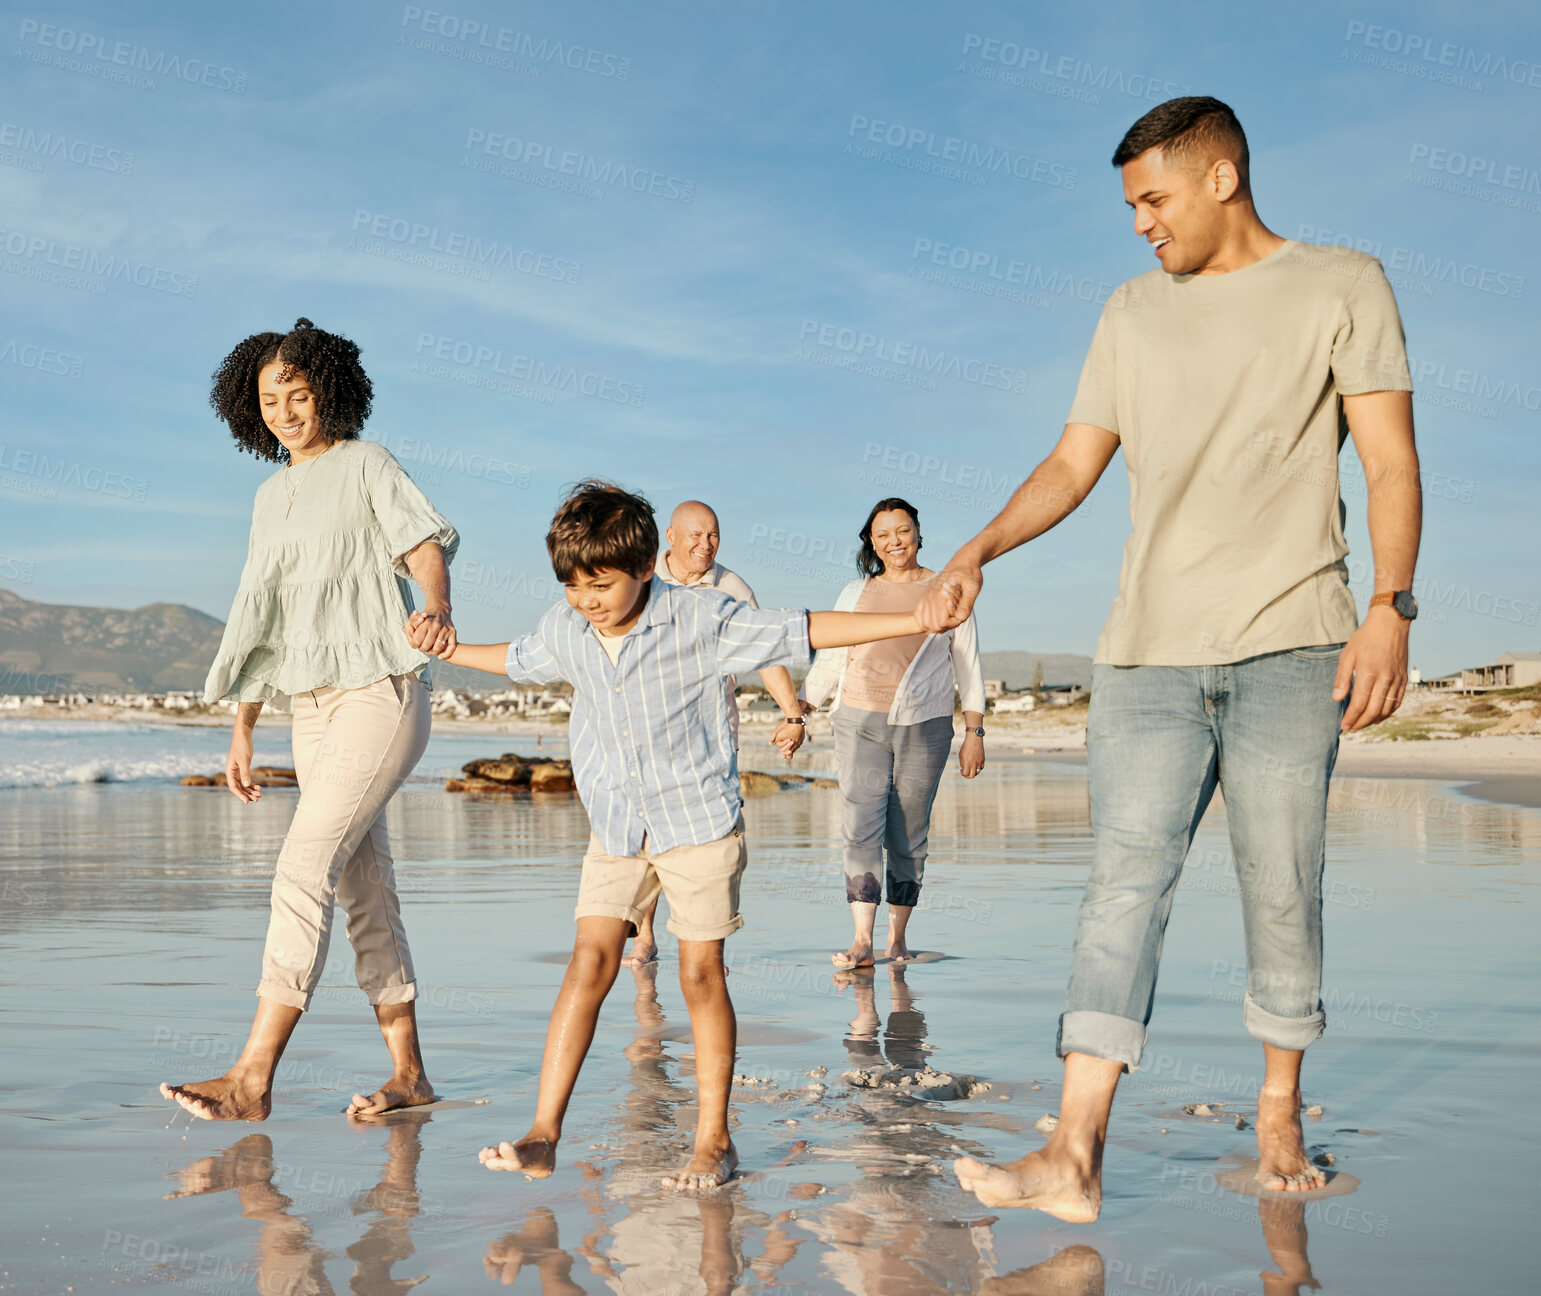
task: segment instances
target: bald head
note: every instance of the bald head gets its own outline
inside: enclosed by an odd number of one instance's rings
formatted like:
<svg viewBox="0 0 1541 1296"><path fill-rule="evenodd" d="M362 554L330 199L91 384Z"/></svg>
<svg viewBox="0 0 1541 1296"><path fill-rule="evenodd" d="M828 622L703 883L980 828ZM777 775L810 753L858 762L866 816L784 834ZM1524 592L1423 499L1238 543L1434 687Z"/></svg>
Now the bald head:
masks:
<svg viewBox="0 0 1541 1296"><path fill-rule="evenodd" d="M689 583L697 581L712 568L720 542L717 514L702 501L690 500L680 503L673 512L665 536L668 545L667 560L675 576Z"/></svg>

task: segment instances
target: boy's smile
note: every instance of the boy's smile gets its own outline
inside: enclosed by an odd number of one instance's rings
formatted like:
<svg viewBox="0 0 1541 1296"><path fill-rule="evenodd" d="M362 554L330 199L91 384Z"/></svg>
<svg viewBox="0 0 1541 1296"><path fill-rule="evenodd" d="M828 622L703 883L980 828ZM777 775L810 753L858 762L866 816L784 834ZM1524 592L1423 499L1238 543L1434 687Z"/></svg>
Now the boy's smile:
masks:
<svg viewBox="0 0 1541 1296"><path fill-rule="evenodd" d="M635 625L646 603L652 579L651 575L634 576L609 567L595 572L574 571L571 579L564 586L568 603L588 620L598 633L611 637L624 635Z"/></svg>

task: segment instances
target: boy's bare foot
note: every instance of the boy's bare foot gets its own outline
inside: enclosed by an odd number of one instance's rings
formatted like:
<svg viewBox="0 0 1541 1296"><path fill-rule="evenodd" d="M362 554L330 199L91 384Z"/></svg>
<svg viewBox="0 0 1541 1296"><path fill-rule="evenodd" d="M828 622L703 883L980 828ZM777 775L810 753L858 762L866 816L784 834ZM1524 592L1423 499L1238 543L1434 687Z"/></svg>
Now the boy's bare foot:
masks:
<svg viewBox="0 0 1541 1296"><path fill-rule="evenodd" d="M1299 1115L1300 1095L1297 1089L1271 1090L1265 1087L1260 1091L1256 1124L1260 1161L1256 1176L1258 1182L1265 1190L1290 1192L1307 1191L1325 1186L1327 1180L1323 1170L1312 1163L1305 1149Z"/></svg>
<svg viewBox="0 0 1541 1296"><path fill-rule="evenodd" d="M842 970L850 970L863 967L870 967L874 965L873 951L870 944L854 942L847 951L831 954L831 960L834 966Z"/></svg>
<svg viewBox="0 0 1541 1296"><path fill-rule="evenodd" d="M174 1101L199 1119L264 1121L271 1113L271 1082L265 1079L248 1079L227 1073L214 1079L177 1085L162 1082L158 1089L162 1097Z"/></svg>
<svg viewBox="0 0 1541 1296"><path fill-rule="evenodd" d="M640 968L657 961L658 947L654 941L639 935L634 941L630 954L621 960L621 965L630 968Z"/></svg>
<svg viewBox="0 0 1541 1296"><path fill-rule="evenodd" d="M419 1075L415 1077L394 1075L388 1082L368 1098L356 1093L344 1114L351 1116L377 1115L397 1109L423 1105L437 1101L437 1096L425 1076Z"/></svg>
<svg viewBox="0 0 1541 1296"><path fill-rule="evenodd" d="M689 1162L673 1176L662 1178L661 1185L666 1189L677 1191L708 1190L719 1188L731 1178L738 1164L738 1153L730 1139L717 1146L706 1148L698 1147Z"/></svg>
<svg viewBox="0 0 1541 1296"><path fill-rule="evenodd" d="M547 1178L554 1172L557 1140L540 1137L533 1132L512 1143L503 1140L495 1147L484 1147L479 1154L479 1161L488 1169L522 1172L532 1178Z"/></svg>
<svg viewBox="0 0 1541 1296"><path fill-rule="evenodd" d="M1047 1146L1007 1165L985 1164L969 1156L955 1160L953 1168L961 1186L990 1208L1023 1208L1039 1210L1071 1223L1091 1223L1099 1217L1101 1196L1100 1175Z"/></svg>

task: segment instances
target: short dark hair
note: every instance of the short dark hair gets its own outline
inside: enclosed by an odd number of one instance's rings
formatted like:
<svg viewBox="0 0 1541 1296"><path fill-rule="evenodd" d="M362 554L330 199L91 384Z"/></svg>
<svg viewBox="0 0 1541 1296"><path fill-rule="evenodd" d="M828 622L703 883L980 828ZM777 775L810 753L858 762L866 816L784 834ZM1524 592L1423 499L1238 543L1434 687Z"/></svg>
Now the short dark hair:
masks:
<svg viewBox="0 0 1541 1296"><path fill-rule="evenodd" d="M1241 191L1250 192L1248 147L1244 132L1232 109L1225 103L1209 96L1186 96L1169 100L1153 108L1130 127L1113 155L1112 166L1120 167L1153 148L1161 148L1164 161L1206 169L1216 160L1224 158L1236 163Z"/></svg>
<svg viewBox="0 0 1541 1296"><path fill-rule="evenodd" d="M638 578L653 572L659 551L659 536L652 505L643 497L604 480L587 479L574 486L555 514L545 541L557 579L566 584L578 573L592 575L603 569L614 569Z"/></svg>
<svg viewBox="0 0 1541 1296"><path fill-rule="evenodd" d="M226 356L212 377L210 403L219 418L227 424L239 448L265 460L287 463L290 454L263 421L256 386L261 369L277 359L285 364L280 380L289 382L296 372L303 373L317 400L317 411L323 435L330 441L356 439L372 409L372 385L360 362L360 348L346 337L316 328L309 319L301 317L289 333L265 332L249 335Z"/></svg>
<svg viewBox="0 0 1541 1296"><path fill-rule="evenodd" d="M922 543L917 510L906 500L894 496L879 500L871 509L859 533L861 544L857 559L858 570L865 576L875 577L883 573L885 565L876 551L872 541L872 531L874 520L878 514L887 511L902 511L908 514L915 529L917 550Z"/></svg>

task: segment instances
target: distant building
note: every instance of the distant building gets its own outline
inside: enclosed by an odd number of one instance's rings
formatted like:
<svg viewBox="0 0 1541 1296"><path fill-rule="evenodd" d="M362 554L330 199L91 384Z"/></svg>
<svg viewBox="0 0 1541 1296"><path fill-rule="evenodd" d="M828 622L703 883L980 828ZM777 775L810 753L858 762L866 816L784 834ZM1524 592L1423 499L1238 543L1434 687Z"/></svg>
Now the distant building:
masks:
<svg viewBox="0 0 1541 1296"><path fill-rule="evenodd" d="M983 684L986 701L999 698L1006 692L1003 679L984 679Z"/></svg>
<svg viewBox="0 0 1541 1296"><path fill-rule="evenodd" d="M1490 665L1462 669L1460 688L1466 690L1523 687L1541 683L1541 652L1506 652Z"/></svg>

